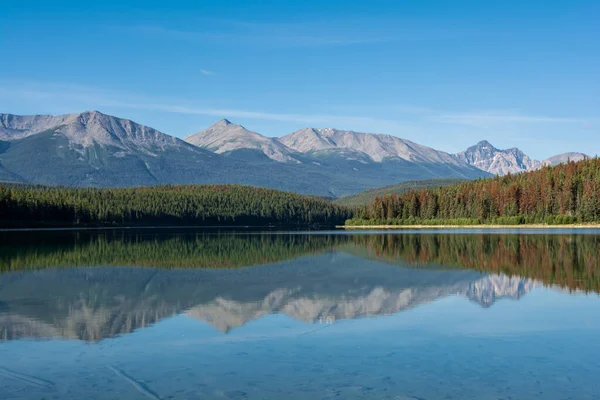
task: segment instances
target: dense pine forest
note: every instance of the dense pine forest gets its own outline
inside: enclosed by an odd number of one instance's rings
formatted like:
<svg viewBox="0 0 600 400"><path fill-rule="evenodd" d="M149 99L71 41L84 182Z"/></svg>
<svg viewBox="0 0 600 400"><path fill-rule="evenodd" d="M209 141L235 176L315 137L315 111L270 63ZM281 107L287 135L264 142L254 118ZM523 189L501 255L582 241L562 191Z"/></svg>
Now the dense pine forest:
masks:
<svg viewBox="0 0 600 400"><path fill-rule="evenodd" d="M341 223L351 216L349 209L334 204L324 199L267 189L235 185L171 185L148 187L100 189L10 185L2 185L0 189L0 227L77 227L81 226L196 225L206 226L227 225L286 225L321 225L330 226Z"/></svg>
<svg viewBox="0 0 600 400"><path fill-rule="evenodd" d="M267 189L235 185L170 185L147 187L101 189L34 186L5 184L0 186L0 227L75 227L98 226L215 226L268 225L291 226L333 226L346 221L347 225L462 225L493 224L510 225L534 223L549 224L591 223L600 222L600 158L548 167L533 172L475 181L468 181L455 185L416 190L398 194L387 194L353 210L324 199Z"/></svg>
<svg viewBox="0 0 600 400"><path fill-rule="evenodd" d="M354 219L347 221L347 225L412 225L416 224L433 225L445 224L454 225L497 224L507 225L531 223L552 224L591 223L600 222L600 159L597 158L578 162L571 162L553 167L545 167L537 171L482 180L464 182L458 185L430 189L414 190L398 195L392 194L377 198L367 205L357 209Z"/></svg>

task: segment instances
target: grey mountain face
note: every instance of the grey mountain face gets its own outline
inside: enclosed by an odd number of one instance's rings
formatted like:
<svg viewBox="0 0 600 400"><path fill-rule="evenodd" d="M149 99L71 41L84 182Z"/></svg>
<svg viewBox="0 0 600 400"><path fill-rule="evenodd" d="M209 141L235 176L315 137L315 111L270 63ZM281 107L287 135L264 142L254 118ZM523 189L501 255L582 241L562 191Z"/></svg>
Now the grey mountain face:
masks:
<svg viewBox="0 0 600 400"><path fill-rule="evenodd" d="M280 142L299 152L306 153L315 153L333 151L347 151L350 155L354 153L367 158L375 162L381 162L387 159L400 159L411 162L429 164L446 164L456 166L462 166L462 162L458 161L448 154L404 139L389 135L363 133L333 129L321 129L307 128L295 132L281 138Z"/></svg>
<svg viewBox="0 0 600 400"><path fill-rule="evenodd" d="M234 124L225 119L204 130L186 137L184 141L199 147L218 153L223 153L246 149L256 150L262 152L270 159L280 162L299 162L295 157L295 151L289 148L275 139L266 137L254 132L248 130L242 126Z"/></svg>
<svg viewBox="0 0 600 400"><path fill-rule="evenodd" d="M4 273L0 275L0 341L29 337L61 336L68 338L95 341L134 331L180 313L202 320L225 332L268 314L279 313L310 323L328 322L396 313L449 296L463 296L485 307L502 298L518 299L535 287L535 281L498 275L482 276L479 272L460 270L412 269L369 261L343 253L334 252L318 256L304 257L292 261L241 269L178 269L172 270L136 267L62 268Z"/></svg>
<svg viewBox="0 0 600 400"><path fill-rule="evenodd" d="M176 138L128 120L117 118L93 111L59 116L1 116L0 135L8 142L0 152L0 162L5 169L31 183L89 186L119 186L150 185L188 179L200 175L207 175L206 171L221 164L215 154L188 144Z"/></svg>
<svg viewBox="0 0 600 400"><path fill-rule="evenodd" d="M364 165L398 161L415 165L434 165L454 168L458 171L469 167L449 154L389 135L373 134L327 129L306 128L278 139L265 137L226 120L222 120L207 129L187 137L184 140L190 143L218 153L227 153L244 149L259 151L270 159L280 162L288 162L318 165L336 160L358 163ZM463 173L468 174L478 173L472 169Z"/></svg>
<svg viewBox="0 0 600 400"><path fill-rule="evenodd" d="M11 141L25 138L45 132L52 132L55 137L62 136L68 139L70 148L84 154L86 149L97 144L105 147L114 147L123 151L118 156L125 156L136 151L141 151L156 157L155 151L164 151L168 149L180 149L185 146L180 140L145 126L137 124L129 120L109 116L96 111L89 111L79 114L73 114L57 116L38 115L30 116L0 115L0 138Z"/></svg>
<svg viewBox="0 0 600 400"><path fill-rule="evenodd" d="M446 153L402 139L390 135L372 134L332 129L324 129L306 128L278 139L266 137L225 120L221 120L207 129L186 137L184 141L217 153L224 153L244 149L258 150L273 160L283 162L299 162L303 159L300 154L312 155L317 154L328 154L335 152L348 160L353 160L365 163L379 163L385 160L394 159L399 159L410 162L428 164L446 164L454 166L465 167L462 163Z"/></svg>
<svg viewBox="0 0 600 400"><path fill-rule="evenodd" d="M539 169L543 163L530 158L517 148L513 148L505 150L500 150L496 148L487 141L480 141L477 145L470 147L465 151L455 155L456 158L480 169L495 175L505 175L509 173L513 174Z"/></svg>
<svg viewBox="0 0 600 400"><path fill-rule="evenodd" d="M578 161L590 157L582 153L564 153L553 156L543 161L533 160L517 148L502 150L496 148L487 141L481 141L477 145L469 147L466 151L455 154L454 157L491 174L502 176L509 173L512 174L536 170L546 165L554 166L571 161Z"/></svg>
<svg viewBox="0 0 600 400"><path fill-rule="evenodd" d="M349 139L342 145L319 152L302 153L275 139L267 138L224 120L205 130L186 138L189 143L128 120L91 111L82 113L54 116L19 116L0 113L0 181L18 181L32 183L77 186L132 186L166 184L232 183L253 185L308 194L337 197L402 181L446 177L470 179L487 176L485 172L451 158L446 154L416 144L386 136L347 133L343 136L357 137L356 146L351 144ZM391 150L385 152L383 148L389 145Z"/></svg>
<svg viewBox="0 0 600 400"><path fill-rule="evenodd" d="M543 165L555 166L560 164L570 162L568 161L576 162L585 159L590 158L589 156L583 153L575 152L568 152L553 156L543 161Z"/></svg>
<svg viewBox="0 0 600 400"><path fill-rule="evenodd" d="M4 140L7 141L21 139L61 125L67 120L75 116L76 115L61 115L57 116L51 115L35 115L23 116L8 114L0 114L0 140Z"/></svg>

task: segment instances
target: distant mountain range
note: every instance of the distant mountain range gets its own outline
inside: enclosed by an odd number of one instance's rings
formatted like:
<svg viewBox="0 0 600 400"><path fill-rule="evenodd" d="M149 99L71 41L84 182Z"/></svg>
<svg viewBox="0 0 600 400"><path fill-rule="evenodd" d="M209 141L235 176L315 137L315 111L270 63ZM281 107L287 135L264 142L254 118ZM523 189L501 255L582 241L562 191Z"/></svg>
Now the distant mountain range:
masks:
<svg viewBox="0 0 600 400"><path fill-rule="evenodd" d="M484 141L462 153L453 155L389 135L364 133L331 129L305 128L280 138L266 137L227 120L223 120L182 140L134 122L93 111L78 114L21 116L0 113L0 181L76 186L135 186L165 184L229 183L245 184L331 197L338 197L405 181L444 178L472 179L510 172L518 172L539 168L541 162L533 161L516 149L501 151ZM554 163L585 156L578 153L551 157L547 162Z"/></svg>
<svg viewBox="0 0 600 400"><path fill-rule="evenodd" d="M498 149L488 142L484 140L462 152L453 155L458 159L468 164L495 175L505 175L509 173L514 174L538 169L546 165L557 165L569 161L577 161L590 157L582 153L565 153L553 156L543 161L533 160L517 148L513 148L502 150Z"/></svg>
<svg viewBox="0 0 600 400"><path fill-rule="evenodd" d="M21 116L0 113L0 180L42 184L88 186L131 186L165 184L222 183L247 184L322 196L337 197L376 187L407 180L449 177L471 179L488 175L484 172L450 156L446 153L388 136L339 131L333 136L329 131L321 135L329 140L329 145L303 150L317 130L308 130L305 139L300 131L280 140L266 137L224 120L183 140L167 135L149 127L94 111L84 113L55 116L43 115ZM397 147L384 150L389 142ZM333 143L343 137L343 142Z"/></svg>

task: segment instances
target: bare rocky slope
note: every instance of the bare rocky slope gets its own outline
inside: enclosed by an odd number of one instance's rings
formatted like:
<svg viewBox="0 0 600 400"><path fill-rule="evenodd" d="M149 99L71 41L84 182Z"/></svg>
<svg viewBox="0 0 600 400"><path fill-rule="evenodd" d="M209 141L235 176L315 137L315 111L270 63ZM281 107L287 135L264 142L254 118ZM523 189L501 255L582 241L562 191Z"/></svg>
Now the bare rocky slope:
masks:
<svg viewBox="0 0 600 400"><path fill-rule="evenodd" d="M575 162L580 161L587 158L591 158L589 156L583 153L575 152L568 152L557 155L553 156L543 161L543 165L553 166L557 165L571 161Z"/></svg>
<svg viewBox="0 0 600 400"><path fill-rule="evenodd" d="M513 148L505 150L500 150L496 148L487 141L481 141L476 145L470 147L463 152L456 154L455 157L469 164L487 172L497 175L505 175L509 173L513 174L537 169L541 167L542 163L530 158L517 148Z"/></svg>
<svg viewBox="0 0 600 400"><path fill-rule="evenodd" d="M254 132L248 130L242 126L234 124L227 120L223 119L206 129L186 137L184 141L194 145L214 152L219 154L244 149L256 150L265 154L269 159L280 162L299 162L295 157L295 151L289 148L275 139L266 137Z"/></svg>
<svg viewBox="0 0 600 400"><path fill-rule="evenodd" d="M553 166L570 161L577 161L590 157L582 153L565 153L556 155L542 161L532 159L517 148L512 148L504 150L498 149L488 142L484 140L462 152L455 154L454 157L471 165L489 173L502 176L508 174L512 174L536 170L545 165L549 165Z"/></svg>
<svg viewBox="0 0 600 400"><path fill-rule="evenodd" d="M463 163L458 161L449 154L403 139L391 135L364 133L340 130L330 128L324 129L306 128L287 135L278 140L282 143L298 152L307 153L317 153L333 151L344 151L356 153L360 156L366 156L374 162L381 162L387 159L399 158L406 161L427 164L445 164L462 167Z"/></svg>

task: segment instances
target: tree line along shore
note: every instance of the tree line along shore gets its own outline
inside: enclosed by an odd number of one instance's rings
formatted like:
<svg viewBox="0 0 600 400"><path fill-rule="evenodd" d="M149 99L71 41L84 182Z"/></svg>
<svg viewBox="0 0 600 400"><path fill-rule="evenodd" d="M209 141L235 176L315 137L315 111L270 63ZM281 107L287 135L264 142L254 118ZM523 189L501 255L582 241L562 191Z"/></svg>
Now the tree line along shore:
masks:
<svg viewBox="0 0 600 400"><path fill-rule="evenodd" d="M510 226L537 225L582 225L593 226L600 222L600 159L596 158L575 162L571 162L526 173L473 181L467 181L460 184L430 189L413 190L400 194L388 194L362 206L356 208L352 217L344 225L351 227L441 226L458 227L484 225Z"/></svg>
<svg viewBox="0 0 600 400"><path fill-rule="evenodd" d="M14 185L0 186L0 227L80 227L113 226L262 226L270 225L301 226L332 226L342 223L352 216L351 210L320 198L268 189L236 185L170 185L130 188L78 188Z"/></svg>
<svg viewBox="0 0 600 400"><path fill-rule="evenodd" d="M440 187L417 188L395 194L387 194L363 205L349 207L321 198L262 188L238 185L168 185L128 188L75 188L4 184L0 185L0 228L72 227L141 226L301 226L325 227L342 226L349 228L416 227L435 227L546 226L550 225L595 227L600 221L600 159L596 158L559 165L521 174L471 181Z"/></svg>

